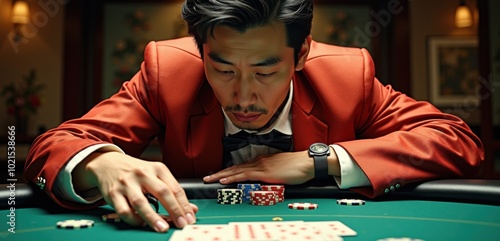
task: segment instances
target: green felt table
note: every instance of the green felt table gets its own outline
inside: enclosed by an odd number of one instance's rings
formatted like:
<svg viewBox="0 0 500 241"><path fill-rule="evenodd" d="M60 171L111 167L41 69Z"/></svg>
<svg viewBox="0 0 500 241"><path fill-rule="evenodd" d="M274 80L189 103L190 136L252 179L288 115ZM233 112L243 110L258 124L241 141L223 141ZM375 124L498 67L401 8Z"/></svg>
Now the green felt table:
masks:
<svg viewBox="0 0 500 241"><path fill-rule="evenodd" d="M344 240L375 240L392 237L408 237L425 240L500 240L500 205L485 203L457 202L450 200L428 200L400 199L366 200L366 205L360 206L343 206L336 203L337 196L325 197L298 197L286 198L284 202L271 206L255 206L248 203L232 205L221 205L213 198L205 198L191 199L192 202L198 205L197 224L226 224L230 222L271 221L273 217L280 216L286 221L331 221L336 220L342 222L357 232L357 236L349 237L344 237ZM168 240L174 229L166 233L156 233L148 228L133 228L123 223L110 223L102 221L100 216L114 211L108 206L104 206L88 211L71 211L58 208L31 207L27 206L15 209L15 233L9 232L7 223L11 214L9 209L0 210L0 215L3 219L0 232L0 240L43 240L60 241L99 240ZM57 228L56 222L68 219L90 219L95 221L95 227L75 230ZM287 208L287 204L293 202L311 202L319 204L319 208L315 210L295 210ZM301 189L293 189L294 194L300 194ZM165 213L164 209L160 208L160 213ZM304 194L309 193L304 189Z"/></svg>

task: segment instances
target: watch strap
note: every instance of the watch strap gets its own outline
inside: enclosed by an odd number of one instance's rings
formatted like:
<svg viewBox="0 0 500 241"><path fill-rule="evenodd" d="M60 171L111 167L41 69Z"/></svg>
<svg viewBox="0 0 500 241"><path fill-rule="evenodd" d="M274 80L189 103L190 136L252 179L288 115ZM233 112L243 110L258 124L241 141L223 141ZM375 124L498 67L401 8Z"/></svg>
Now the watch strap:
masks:
<svg viewBox="0 0 500 241"><path fill-rule="evenodd" d="M328 179L329 175L328 174L328 168L327 155L320 155L318 156L313 156L314 161L315 177L316 180L324 180Z"/></svg>

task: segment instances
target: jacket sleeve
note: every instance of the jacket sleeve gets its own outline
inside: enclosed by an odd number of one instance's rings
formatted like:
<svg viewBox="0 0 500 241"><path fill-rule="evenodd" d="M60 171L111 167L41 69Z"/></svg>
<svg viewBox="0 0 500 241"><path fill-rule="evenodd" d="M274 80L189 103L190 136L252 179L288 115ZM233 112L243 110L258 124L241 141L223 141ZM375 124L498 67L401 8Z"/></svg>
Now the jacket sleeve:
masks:
<svg viewBox="0 0 500 241"><path fill-rule="evenodd" d="M474 178L478 173L484 157L484 150L480 140L461 119L452 115L443 113L428 102L417 101L401 93L394 90L389 86L383 86L373 75L373 63L366 50L362 50L364 57L364 82L363 93L364 99L360 109L357 114L358 119L355 124L357 139L352 141L337 143L347 150L367 176L372 186L351 189L369 197L375 197L395 190L409 183L440 178Z"/></svg>
<svg viewBox="0 0 500 241"><path fill-rule="evenodd" d="M128 154L132 156L139 156L149 143L162 129L159 118L157 95L158 66L156 60L156 47L154 41L147 46L145 53L145 60L141 66L141 70L129 81L124 83L119 91L111 97L101 102L80 118L67 121L55 128L50 130L36 138L31 148L25 165L24 174L27 180L34 183L37 178L43 178L47 181L44 190L55 202L64 207L74 209L85 209L104 204L104 200L87 206L62 199L56 196L53 191L53 185L58 174L72 157L89 146L104 143L112 143L118 146Z"/></svg>

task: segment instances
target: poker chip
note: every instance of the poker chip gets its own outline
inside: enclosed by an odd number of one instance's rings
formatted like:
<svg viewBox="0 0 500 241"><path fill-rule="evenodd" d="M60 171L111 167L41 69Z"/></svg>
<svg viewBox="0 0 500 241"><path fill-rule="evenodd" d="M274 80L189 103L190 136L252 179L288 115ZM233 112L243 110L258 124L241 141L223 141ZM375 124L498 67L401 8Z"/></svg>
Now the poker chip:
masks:
<svg viewBox="0 0 500 241"><path fill-rule="evenodd" d="M73 220L66 220L57 222L57 227L59 228L70 229L89 228L93 226L94 225L94 221L92 220L81 219L77 220L71 219Z"/></svg>
<svg viewBox="0 0 500 241"><path fill-rule="evenodd" d="M276 192L272 191L252 191L250 192L251 198L251 203L252 205L265 206L275 205L278 201L277 199Z"/></svg>
<svg viewBox="0 0 500 241"><path fill-rule="evenodd" d="M360 199L339 199L338 201L337 199L337 204L342 205L352 206L356 206L365 205L365 201Z"/></svg>
<svg viewBox="0 0 500 241"><path fill-rule="evenodd" d="M283 221L283 218L281 217L274 217L273 216L272 221Z"/></svg>
<svg viewBox="0 0 500 241"><path fill-rule="evenodd" d="M121 220L121 219L117 213L109 213L111 214L102 215L101 217L102 221L109 222L120 222Z"/></svg>
<svg viewBox="0 0 500 241"><path fill-rule="evenodd" d="M303 210L313 210L318 208L318 204L312 203L290 203L289 205L288 203L288 208L292 209Z"/></svg>
<svg viewBox="0 0 500 241"><path fill-rule="evenodd" d="M240 183L242 184L237 184L237 188L242 190L243 192L242 201L246 203L250 202L251 201L251 197L250 192L254 191L258 191L262 190L261 188L261 184L254 184Z"/></svg>
<svg viewBox="0 0 500 241"><path fill-rule="evenodd" d="M225 188L223 189L218 189L217 192L217 203L220 204L227 204L231 205L236 204L240 204L244 201L242 199L243 195L243 191L240 189L229 188Z"/></svg>
<svg viewBox="0 0 500 241"><path fill-rule="evenodd" d="M276 192L276 196L277 196L276 202L282 202L284 201L284 197L285 187L284 185L262 185L261 188L264 191L272 191Z"/></svg>
<svg viewBox="0 0 500 241"><path fill-rule="evenodd" d="M407 237L391 237L389 238L379 239L376 241L423 241L425 240L419 239L415 239Z"/></svg>

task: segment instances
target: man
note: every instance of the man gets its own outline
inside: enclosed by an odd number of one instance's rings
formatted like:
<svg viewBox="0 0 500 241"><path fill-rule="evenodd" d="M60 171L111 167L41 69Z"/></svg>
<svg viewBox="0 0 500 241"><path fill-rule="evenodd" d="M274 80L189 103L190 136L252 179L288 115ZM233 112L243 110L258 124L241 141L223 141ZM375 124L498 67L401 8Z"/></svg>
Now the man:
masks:
<svg viewBox="0 0 500 241"><path fill-rule="evenodd" d="M374 65L365 49L344 48L317 43L311 40L312 0L221 0L215 1L187 0L183 6L182 14L196 43L190 38L149 43L145 51L145 58L140 71L111 98L103 101L81 118L68 121L38 137L31 150L25 170L26 176L32 182L45 182L45 191L61 206L76 209L91 208L106 202L115 208L120 217L132 225L148 225L158 232L166 232L169 227L149 205L143 193L150 193L157 198L173 218L178 228L194 222L197 207L189 203L176 178L199 177L208 182L234 183L247 180L287 184L300 184L312 179L324 179L333 176L340 188L350 188L369 197L375 197L412 182L436 178L475 177L483 158L482 143L459 118L440 112L426 102L418 102L380 83L374 76ZM137 158L151 140L157 136L163 152L163 162L147 162Z"/></svg>

